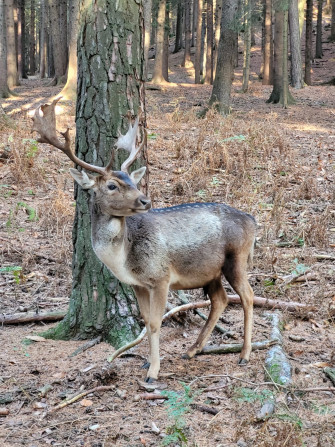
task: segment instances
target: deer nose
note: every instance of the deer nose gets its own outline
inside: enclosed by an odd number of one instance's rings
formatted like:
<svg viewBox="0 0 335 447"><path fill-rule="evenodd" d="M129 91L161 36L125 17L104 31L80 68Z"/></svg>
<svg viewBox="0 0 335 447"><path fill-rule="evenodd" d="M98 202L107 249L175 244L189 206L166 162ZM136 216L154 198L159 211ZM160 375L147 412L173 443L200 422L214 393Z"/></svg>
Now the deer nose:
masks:
<svg viewBox="0 0 335 447"><path fill-rule="evenodd" d="M149 209L151 206L151 200L146 198L140 198L139 200L142 205L147 209Z"/></svg>

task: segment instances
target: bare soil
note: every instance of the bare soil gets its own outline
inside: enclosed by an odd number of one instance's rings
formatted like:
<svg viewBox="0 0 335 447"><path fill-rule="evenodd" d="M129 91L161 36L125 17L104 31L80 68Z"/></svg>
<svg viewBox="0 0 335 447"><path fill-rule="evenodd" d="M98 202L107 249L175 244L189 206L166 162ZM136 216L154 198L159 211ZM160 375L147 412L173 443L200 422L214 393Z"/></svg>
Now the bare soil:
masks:
<svg viewBox="0 0 335 447"><path fill-rule="evenodd" d="M282 311L283 344L292 368L292 387L288 390L267 383L264 364L267 351L254 351L246 368L237 367L238 354L200 356L189 361L182 360L181 355L194 340L204 323L196 314L183 315L183 325L170 320L162 327L160 384L185 396L183 384L190 385L195 405L174 419L167 416L170 405L161 401L137 401L134 396L144 392L141 382L146 374L141 368L147 352L146 340L133 351L132 356L117 359L111 366L105 360L114 349L103 342L74 357L69 357L84 341L27 341L26 337L38 334L50 326L41 323L2 327L0 333L0 409L8 409L8 415L0 417L0 445L6 447L19 445L34 446L161 446L167 433L178 433L179 422L183 422L184 445L203 447L264 446L335 446L335 387L323 372L324 367L335 367L335 160L335 86L326 84L335 74L335 50L333 44L324 43L325 57L313 63L313 86L292 92L297 102L288 109L266 103L272 89L259 81L260 47L253 48L251 84L248 94L241 94L241 67L237 68L233 90L231 118L223 118L211 112L200 121L195 114L209 99L211 86L193 85L193 71L180 66L182 54L171 55L170 85L159 91L147 90L147 120L149 136L150 195L156 208L192 201L224 201L256 216L259 226L253 269L248 277L256 295L304 303L316 309L294 314ZM71 228L74 209L72 181L67 173L70 164L64 155L31 140L29 111L58 93L60 88L46 86L48 82L30 78L15 90L19 96L3 101L2 105L15 124L2 124L0 135L1 267L22 268L0 273L0 313L66 309L71 286ZM233 340L215 331L209 344L242 342L243 314L239 306L229 306L220 323L233 333ZM254 341L269 339L271 329L262 309L255 307ZM53 413L53 407L72 394L102 385L114 386L110 391L95 392ZM270 391L276 398L275 414L267 421L256 421L256 415ZM74 127L74 104L61 102L59 112L58 128ZM288 274L303 273L301 282L286 283ZM204 298L200 291L188 293L193 301ZM200 409L199 404L218 411L216 416ZM39 389L48 384L52 387L44 396ZM170 302L178 304L177 297L171 295Z"/></svg>

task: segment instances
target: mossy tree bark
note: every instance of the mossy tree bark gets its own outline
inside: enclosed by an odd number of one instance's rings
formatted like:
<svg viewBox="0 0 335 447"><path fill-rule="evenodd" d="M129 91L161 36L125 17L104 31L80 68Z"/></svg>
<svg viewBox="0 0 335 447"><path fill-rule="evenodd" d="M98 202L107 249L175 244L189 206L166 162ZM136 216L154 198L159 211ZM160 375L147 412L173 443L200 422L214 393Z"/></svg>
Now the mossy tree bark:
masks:
<svg viewBox="0 0 335 447"><path fill-rule="evenodd" d="M211 97L209 101L209 105L215 107L221 114L226 115L230 113L230 108L231 88L234 75L234 68L236 56L237 42L239 22L238 21L238 0L223 0L222 8L221 31L218 52L217 68Z"/></svg>
<svg viewBox="0 0 335 447"><path fill-rule="evenodd" d="M94 0L87 0L81 10L81 18L78 47L78 77L76 123L76 152L80 159L95 165L105 166L109 161L113 146L121 128L124 134L128 120L124 118L128 110L137 115L141 109L144 113L144 32L141 2L134 0ZM133 339L139 333L139 326L135 318L138 313L135 298L130 287L120 283L95 256L91 246L91 237L89 203L90 193L76 187L76 210L73 234L74 253L73 258L73 282L69 310L64 320L46 336L62 339L86 339L101 335L104 340L117 347ZM120 169L120 164L127 156L120 151L114 158L114 169Z"/></svg>

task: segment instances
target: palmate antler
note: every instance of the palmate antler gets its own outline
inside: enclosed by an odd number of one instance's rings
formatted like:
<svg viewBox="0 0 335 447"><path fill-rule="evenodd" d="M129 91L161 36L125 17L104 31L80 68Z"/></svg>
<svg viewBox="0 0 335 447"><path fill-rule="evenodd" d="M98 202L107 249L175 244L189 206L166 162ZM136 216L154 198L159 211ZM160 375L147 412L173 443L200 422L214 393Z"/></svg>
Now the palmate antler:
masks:
<svg viewBox="0 0 335 447"><path fill-rule="evenodd" d="M57 135L56 127L55 106L62 97L58 97L50 104L45 104L37 108L33 117L33 126L32 131L38 132L40 136L36 141L43 143L47 143L61 150L76 164L89 171L104 175L112 168L113 158L106 167L101 167L89 164L79 159L73 152L71 148L71 142L68 128L64 133L60 132L63 136L65 140L64 142L60 141ZM139 117L137 117L133 126L132 127L131 118L129 115L129 128L126 134L119 137L115 145L118 148L124 149L128 151L130 155L123 163L121 167L121 171L128 172L128 169L135 160L140 152L143 148L146 142L146 133L144 130L144 137L140 146L136 147L136 141L139 122Z"/></svg>

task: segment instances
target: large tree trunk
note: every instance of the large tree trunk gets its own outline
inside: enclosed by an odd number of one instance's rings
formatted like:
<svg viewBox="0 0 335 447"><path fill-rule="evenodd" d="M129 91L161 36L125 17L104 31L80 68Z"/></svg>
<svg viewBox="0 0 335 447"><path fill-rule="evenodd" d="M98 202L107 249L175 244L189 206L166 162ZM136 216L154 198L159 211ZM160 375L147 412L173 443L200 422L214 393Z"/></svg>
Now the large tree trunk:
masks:
<svg viewBox="0 0 335 447"><path fill-rule="evenodd" d="M186 67L190 67L192 65L191 60L191 0L185 0L185 46L184 57L183 61L182 66Z"/></svg>
<svg viewBox="0 0 335 447"><path fill-rule="evenodd" d="M264 0L264 54L263 61L264 59L263 68L263 82L262 80L263 85L271 85L273 82L273 48L272 25L272 0Z"/></svg>
<svg viewBox="0 0 335 447"><path fill-rule="evenodd" d="M213 0L207 0L207 44L206 61L206 65L205 84L213 84Z"/></svg>
<svg viewBox="0 0 335 447"><path fill-rule="evenodd" d="M266 101L269 103L282 103L285 107L289 104L293 104L294 100L289 91L288 85L287 54L287 41L288 37L287 33L288 7L288 3L283 2L283 0L277 0L275 7L275 27L274 50L274 78L273 89L269 99Z"/></svg>
<svg viewBox="0 0 335 447"><path fill-rule="evenodd" d="M169 80L164 78L163 69L163 60L164 44L165 30L166 8L166 0L159 0L159 6L157 20L156 43L155 60L154 71L153 75L152 82L156 84L160 84L168 81Z"/></svg>
<svg viewBox="0 0 335 447"><path fill-rule="evenodd" d="M78 0L70 0L69 9L70 7L69 40L69 58L67 74L67 81L64 87L60 93L60 95L67 99L76 100L77 76L77 43L78 35L79 13L79 7Z"/></svg>
<svg viewBox="0 0 335 447"><path fill-rule="evenodd" d="M195 83L198 84L200 83L201 59L201 36L202 20L202 16L203 0L193 0L198 2L197 9L198 13L197 18L196 34L197 36L196 41L195 62Z"/></svg>
<svg viewBox="0 0 335 447"><path fill-rule="evenodd" d="M303 88L304 85L303 80L300 39L299 18L298 4L298 0L291 0L289 4L289 22L290 38L291 60L291 84L294 88L299 89Z"/></svg>
<svg viewBox="0 0 335 447"><path fill-rule="evenodd" d="M315 54L315 58L322 58L323 54L322 47L322 12L323 0L318 0L318 4L317 23L316 44Z"/></svg>
<svg viewBox="0 0 335 447"><path fill-rule="evenodd" d="M0 98L8 98L10 95L10 93L7 82L7 72L6 49L6 32L5 19L4 2L1 0L0 3Z"/></svg>
<svg viewBox="0 0 335 447"><path fill-rule="evenodd" d="M9 89L10 89L17 85L17 70L16 49L15 40L14 17L14 7L13 0L4 0L5 14L6 31L6 35L7 61L7 82Z"/></svg>
<svg viewBox="0 0 335 447"><path fill-rule="evenodd" d="M220 39L218 51L218 55L217 70L209 105L213 105L221 114L226 115L230 113L230 108L231 88L234 75L234 67L236 55L237 40L236 21L236 15L238 11L238 0L223 0L222 8L223 8Z"/></svg>
<svg viewBox="0 0 335 447"><path fill-rule="evenodd" d="M313 6L313 0L307 0L306 7L306 15L305 50L305 76L304 80L307 85L311 85L311 72L312 50L312 28Z"/></svg>
<svg viewBox="0 0 335 447"><path fill-rule="evenodd" d="M127 110L136 115L141 111L144 112L144 29L140 3L130 0L94 0L94 9L88 0L80 15L81 19L78 43L78 80L76 122L76 152L79 157L87 162L97 165L106 165L111 157L111 151L121 128L125 131ZM91 241L89 192L75 187L76 211L73 234L74 251L73 258L73 284L68 314L60 324L47 335L53 338L67 339L71 338L82 339L92 338L101 335L103 339L117 347L134 338L139 333L139 327L136 321L137 308L133 293L130 287L120 283L98 259L92 250ZM120 169L121 155L117 153L115 158L113 169Z"/></svg>

